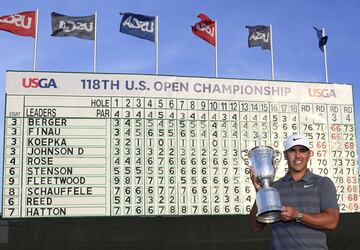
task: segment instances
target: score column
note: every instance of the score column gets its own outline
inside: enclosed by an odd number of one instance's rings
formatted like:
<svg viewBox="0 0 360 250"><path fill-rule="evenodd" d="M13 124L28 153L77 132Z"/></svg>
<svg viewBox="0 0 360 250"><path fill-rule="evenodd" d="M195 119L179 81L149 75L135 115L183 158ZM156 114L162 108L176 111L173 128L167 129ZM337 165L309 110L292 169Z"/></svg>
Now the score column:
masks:
<svg viewBox="0 0 360 250"><path fill-rule="evenodd" d="M7 95L6 102L6 107L11 107L11 110L6 110L5 121L5 138L4 142L5 146L4 159L4 173L3 216L6 217L21 217L20 208L21 194L20 190L21 182L22 170L20 162L21 162L22 146L22 135L23 113L23 96L13 96Z"/></svg>
<svg viewBox="0 0 360 250"><path fill-rule="evenodd" d="M358 165L357 164L355 133L355 122L352 106L329 105L328 110L329 133L330 141L330 152L331 156L330 161L330 165L332 172L332 178L337 190L337 195L340 212L357 212L360 210L359 205Z"/></svg>
<svg viewBox="0 0 360 250"><path fill-rule="evenodd" d="M346 181L346 187L347 197L345 198L346 202L346 206L347 212L359 212L360 210L359 192L358 171L358 167L357 163L358 161L356 141L355 128L354 110L352 106L346 106L341 106L342 122L342 136L343 156L344 157L343 166L345 171Z"/></svg>
<svg viewBox="0 0 360 250"><path fill-rule="evenodd" d="M143 168L144 162L144 114L144 98L128 97L120 98L114 97L112 100L112 112L111 117L112 121L111 128L112 145L111 143L112 187L112 208L111 215L121 216L126 215L144 215L144 172Z"/></svg>

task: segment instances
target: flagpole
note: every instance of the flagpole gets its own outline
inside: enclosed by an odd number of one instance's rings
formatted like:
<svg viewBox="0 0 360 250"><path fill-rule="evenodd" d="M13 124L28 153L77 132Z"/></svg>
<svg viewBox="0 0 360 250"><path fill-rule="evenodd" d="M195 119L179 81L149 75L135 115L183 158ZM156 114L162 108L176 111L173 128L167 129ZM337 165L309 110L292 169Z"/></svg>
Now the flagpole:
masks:
<svg viewBox="0 0 360 250"><path fill-rule="evenodd" d="M94 51L93 55L94 53L93 64L93 71L95 74L96 70L96 60L97 44L97 12L95 12L95 21L94 28L95 26L94 35Z"/></svg>
<svg viewBox="0 0 360 250"><path fill-rule="evenodd" d="M324 53L323 52L324 56L324 60L325 74L325 82L328 83L328 71L327 60L327 56L326 43L323 47ZM322 28L322 35L323 37L326 36L325 32L325 28Z"/></svg>
<svg viewBox="0 0 360 250"><path fill-rule="evenodd" d="M159 63L158 44L159 39L158 34L158 16L155 16L155 36L156 52L155 50L156 56L156 75L160 74L159 73Z"/></svg>
<svg viewBox="0 0 360 250"><path fill-rule="evenodd" d="M273 48L272 33L272 26L270 23L270 42L271 48L270 46L271 60L271 66L272 80L275 80L274 71L274 61Z"/></svg>
<svg viewBox="0 0 360 250"><path fill-rule="evenodd" d="M38 33L38 21L39 11L37 8L36 13L36 21L35 19L36 24L35 33L34 50L33 68L33 71L37 70L36 69L36 65L37 53L37 49Z"/></svg>
<svg viewBox="0 0 360 250"><path fill-rule="evenodd" d="M217 33L217 21L215 21L215 75L217 79L218 76L218 48Z"/></svg>

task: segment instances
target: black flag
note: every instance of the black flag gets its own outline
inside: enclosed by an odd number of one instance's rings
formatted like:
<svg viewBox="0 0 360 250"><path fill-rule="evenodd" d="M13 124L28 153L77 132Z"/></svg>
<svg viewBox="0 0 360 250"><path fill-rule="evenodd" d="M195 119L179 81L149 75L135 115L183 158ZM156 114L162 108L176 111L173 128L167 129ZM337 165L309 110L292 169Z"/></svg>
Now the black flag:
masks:
<svg viewBox="0 0 360 250"><path fill-rule="evenodd" d="M313 27L315 30L317 34L317 36L319 40L319 47L322 52L324 52L324 46L326 45L328 38L328 36L324 36L323 34L323 30L322 29L318 29L315 27Z"/></svg>
<svg viewBox="0 0 360 250"><path fill-rule="evenodd" d="M261 46L262 49L271 49L271 47L270 26L258 25L256 26L247 26L245 27L249 29L248 42L248 44L249 48L257 46Z"/></svg>
<svg viewBox="0 0 360 250"><path fill-rule="evenodd" d="M67 16L53 12L51 13L52 27L52 36L64 37L65 36L74 36L82 39L95 40L95 15L87 16L83 16L77 17Z"/></svg>

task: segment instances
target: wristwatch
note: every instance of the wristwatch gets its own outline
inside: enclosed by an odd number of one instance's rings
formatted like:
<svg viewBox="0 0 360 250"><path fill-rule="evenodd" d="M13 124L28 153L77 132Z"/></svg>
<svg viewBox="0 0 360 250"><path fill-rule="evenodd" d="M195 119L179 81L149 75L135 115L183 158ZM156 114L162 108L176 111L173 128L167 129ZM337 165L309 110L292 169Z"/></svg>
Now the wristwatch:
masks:
<svg viewBox="0 0 360 250"><path fill-rule="evenodd" d="M302 214L303 213L299 212L298 211L297 216L295 220L296 222L300 223L302 220Z"/></svg>

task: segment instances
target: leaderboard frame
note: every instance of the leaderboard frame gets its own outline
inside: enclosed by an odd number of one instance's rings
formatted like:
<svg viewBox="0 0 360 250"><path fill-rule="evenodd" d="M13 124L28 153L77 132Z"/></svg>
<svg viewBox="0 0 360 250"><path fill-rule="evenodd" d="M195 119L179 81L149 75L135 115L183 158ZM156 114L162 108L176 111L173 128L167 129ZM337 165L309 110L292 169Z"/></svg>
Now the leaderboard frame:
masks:
<svg viewBox="0 0 360 250"><path fill-rule="evenodd" d="M256 196L249 175L249 168L241 158L241 151L262 144L283 152L282 142L291 133L304 133L310 142L312 156L308 166L314 173L329 177L335 183L340 212L345 213L360 212L357 151L352 85L277 81L171 76L87 73L7 71L6 92L3 179L3 218L106 216L164 216L248 214ZM276 178L283 176L287 170L286 161L276 162Z"/></svg>

